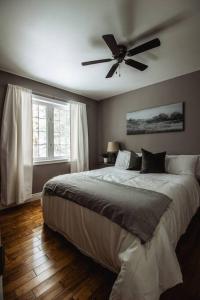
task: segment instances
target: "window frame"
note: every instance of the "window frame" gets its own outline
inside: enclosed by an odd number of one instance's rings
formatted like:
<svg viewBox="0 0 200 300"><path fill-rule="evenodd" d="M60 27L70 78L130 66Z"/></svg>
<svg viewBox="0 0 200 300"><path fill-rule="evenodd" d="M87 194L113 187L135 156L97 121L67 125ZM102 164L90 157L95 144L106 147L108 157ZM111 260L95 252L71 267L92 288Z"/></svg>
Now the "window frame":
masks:
<svg viewBox="0 0 200 300"><path fill-rule="evenodd" d="M33 94L32 97L32 106L34 103L40 105L44 104L46 107L46 134L47 144L46 142L47 148L47 157L34 158L34 155L33 158L33 165L38 165L49 164L66 162L70 162L70 157L64 156L59 156L55 157L54 154L54 108L58 107L62 107L62 109L70 110L70 106L68 109L67 106L71 104L70 103L69 101L61 101ZM70 111L69 113L69 118L71 118ZM33 120L33 115L32 118Z"/></svg>

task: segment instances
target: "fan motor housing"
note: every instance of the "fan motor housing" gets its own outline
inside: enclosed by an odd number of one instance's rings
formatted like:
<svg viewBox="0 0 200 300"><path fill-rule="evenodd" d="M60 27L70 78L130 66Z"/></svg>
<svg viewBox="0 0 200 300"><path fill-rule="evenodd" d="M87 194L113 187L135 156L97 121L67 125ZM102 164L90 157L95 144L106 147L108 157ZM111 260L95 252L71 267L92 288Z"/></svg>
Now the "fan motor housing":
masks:
<svg viewBox="0 0 200 300"><path fill-rule="evenodd" d="M119 63L121 63L124 59L126 55L127 51L127 47L124 45L118 45L118 53L113 57L118 60Z"/></svg>

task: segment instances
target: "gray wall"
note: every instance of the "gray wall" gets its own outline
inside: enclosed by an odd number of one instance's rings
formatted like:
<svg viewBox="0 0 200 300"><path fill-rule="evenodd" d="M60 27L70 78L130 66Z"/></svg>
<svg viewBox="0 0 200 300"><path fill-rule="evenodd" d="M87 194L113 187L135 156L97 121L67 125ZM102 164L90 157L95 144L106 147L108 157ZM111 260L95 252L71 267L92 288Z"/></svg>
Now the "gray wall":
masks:
<svg viewBox="0 0 200 300"><path fill-rule="evenodd" d="M159 151L166 150L170 153L189 153L193 154L200 153L200 71L183 76L117 96L99 102L59 89L31 80L4 72L0 71L0 121L1 119L6 89L8 83L24 86L38 92L64 99L71 99L86 103L88 116L89 137L90 167L93 168L95 164L97 152L101 153L106 150L106 145L109 140L115 140L124 144L127 149L132 149L139 152L141 147L154 151ZM164 104L179 102L180 101L185 101L185 131L174 133L161 133L155 134L126 136L126 113L132 111L136 110ZM57 175L69 172L69 163L60 163L58 164L40 165L34 166L33 187L33 193L40 192L44 183L50 178Z"/></svg>
<svg viewBox="0 0 200 300"><path fill-rule="evenodd" d="M98 103L95 101L76 94L71 93L67 91L52 87L48 85L44 84L15 75L1 71L0 72L0 121L1 121L6 90L7 85L8 83L17 85L32 89L32 91L38 92L43 94L52 95L52 96L67 100L70 99L81 102L86 103L87 107L88 120L89 138L89 149L90 167L92 168L95 164L97 148L97 111ZM67 173L69 170L69 164L65 163L60 163L58 164L53 164L36 166L34 167L33 186L33 193L40 192L45 181L46 181L50 178L59 174Z"/></svg>
<svg viewBox="0 0 200 300"><path fill-rule="evenodd" d="M127 149L131 149L136 151L140 151L141 147L155 152L165 150L169 153L178 154L195 154L200 153L200 71L199 71L176 78L120 95L101 101L99 111L99 152L105 151L107 142L110 140L118 141L124 144ZM167 133L163 133L140 135L126 135L126 113L159 105L167 104L177 102L185 102L185 132Z"/></svg>
<svg viewBox="0 0 200 300"><path fill-rule="evenodd" d="M51 178L58 175L63 174L65 174L70 172L70 164L68 163L52 163L54 164L36 165L34 166L33 171L33 193L36 193L42 191L42 188L46 181Z"/></svg>

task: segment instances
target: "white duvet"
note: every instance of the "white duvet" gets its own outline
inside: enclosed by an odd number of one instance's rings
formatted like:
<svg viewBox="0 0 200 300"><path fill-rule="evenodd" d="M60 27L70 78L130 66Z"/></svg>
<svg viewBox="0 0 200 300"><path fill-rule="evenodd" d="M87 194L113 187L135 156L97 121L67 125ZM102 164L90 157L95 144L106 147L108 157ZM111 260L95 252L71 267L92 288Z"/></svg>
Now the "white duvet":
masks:
<svg viewBox="0 0 200 300"><path fill-rule="evenodd" d="M162 217L151 241L145 244L141 244L140 240L136 237L108 219L74 203L58 197L48 196L43 196L43 211L45 223L53 229L61 233L84 253L108 268L113 271L119 273L111 291L110 300L158 300L161 293L177 284L182 282L182 276L175 252L176 245L180 237L185 231L192 217L199 207L200 193L200 189L197 181L193 176L185 175L157 174L141 174L135 171L122 170L112 167L103 169L85 172L86 175L97 177L107 181L116 182L126 185L143 188L159 192L165 194L173 200L167 210Z"/></svg>

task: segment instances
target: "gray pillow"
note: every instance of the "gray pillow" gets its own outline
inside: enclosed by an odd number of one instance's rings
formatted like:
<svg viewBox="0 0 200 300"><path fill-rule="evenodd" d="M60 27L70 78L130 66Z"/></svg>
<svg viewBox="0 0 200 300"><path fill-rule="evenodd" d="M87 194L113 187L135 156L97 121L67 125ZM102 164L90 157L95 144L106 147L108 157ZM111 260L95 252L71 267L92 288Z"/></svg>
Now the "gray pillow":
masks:
<svg viewBox="0 0 200 300"><path fill-rule="evenodd" d="M142 164L141 173L165 173L165 160L166 152L158 153L154 153L154 154L144 149L140 149L142 150Z"/></svg>

